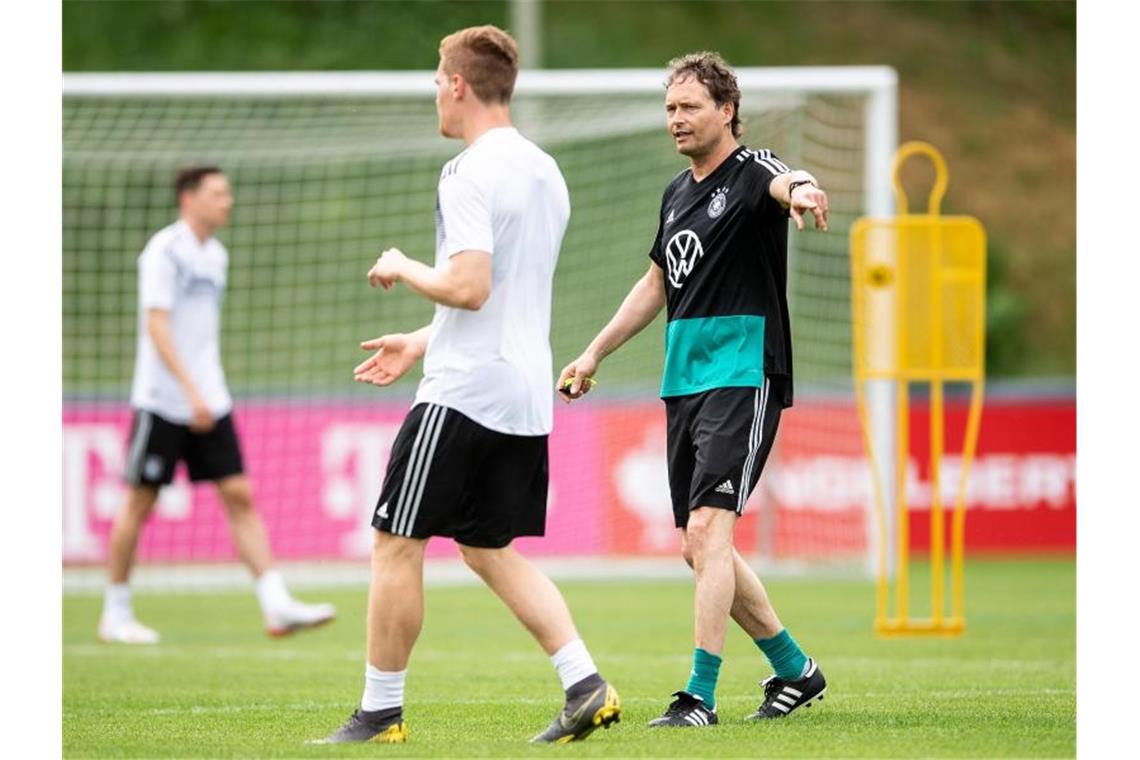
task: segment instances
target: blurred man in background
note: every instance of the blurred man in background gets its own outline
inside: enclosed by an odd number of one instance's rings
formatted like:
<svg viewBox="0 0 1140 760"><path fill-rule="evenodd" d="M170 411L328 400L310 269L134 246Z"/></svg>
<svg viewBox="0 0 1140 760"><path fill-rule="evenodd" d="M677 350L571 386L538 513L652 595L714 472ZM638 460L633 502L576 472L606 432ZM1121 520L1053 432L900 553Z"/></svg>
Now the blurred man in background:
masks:
<svg viewBox="0 0 1140 760"><path fill-rule="evenodd" d="M547 439L553 425L552 361L549 339L553 277L570 210L568 190L556 162L511 126L509 103L519 68L516 41L495 26L466 28L442 39L436 80L439 127L443 136L462 140L467 148L444 166L439 180L436 210L437 239L434 268L408 258L398 249L385 250L367 276L371 285L390 289L399 282L436 304L432 323L410 334L385 335L361 346L377 353L356 368L355 379L386 387L423 357L424 377L394 445L372 523L375 533L368 615L368 659L360 708L323 743L407 741L403 709L407 664L423 623L423 554L429 536L454 537L464 560L500 598L550 657L565 692L565 705L548 728L531 741L561 743L578 740L620 719L620 703L616 691L601 677L556 586L510 544L516 537L544 534L548 483Z"/></svg>
<svg viewBox="0 0 1140 760"><path fill-rule="evenodd" d="M661 394L666 406L669 480L676 526L681 530L682 553L695 575L695 649L688 683L653 726L706 726L718 723L715 693L729 615L747 632L771 663L776 674L764 682L764 701L750 719L780 717L823 696L827 682L780 622L758 577L733 547L733 531L771 451L782 409L792 404L792 355L786 290L788 213L802 230L802 214L812 212L818 228L826 230L827 197L808 172L789 170L769 149L752 150L740 145L739 90L733 70L715 53L694 53L671 61L666 82L667 127L678 151L689 158L691 166L672 180L663 196L649 270L635 285L617 312L580 357L564 368L557 383L568 402L588 392L600 362L646 326L667 306L666 349Z"/></svg>
<svg viewBox="0 0 1140 760"><path fill-rule="evenodd" d="M244 473L241 452L231 413L233 404L220 361L219 338L221 300L226 283L228 252L212 234L227 222L233 201L227 177L215 166L195 166L178 172L174 185L181 219L153 235L139 258L139 317L137 351L131 398L134 414L125 475L130 491L112 526L108 555L109 579L98 634L103 641L136 644L157 644L160 634L136 620L132 609L129 578L141 529L155 504L161 488L172 482L176 463L185 460L192 482L213 481L224 506L237 553L252 573L266 629L276 637L333 620L336 612L330 604L306 605L292 598L280 573L275 570L266 528L254 507L250 482Z"/></svg>

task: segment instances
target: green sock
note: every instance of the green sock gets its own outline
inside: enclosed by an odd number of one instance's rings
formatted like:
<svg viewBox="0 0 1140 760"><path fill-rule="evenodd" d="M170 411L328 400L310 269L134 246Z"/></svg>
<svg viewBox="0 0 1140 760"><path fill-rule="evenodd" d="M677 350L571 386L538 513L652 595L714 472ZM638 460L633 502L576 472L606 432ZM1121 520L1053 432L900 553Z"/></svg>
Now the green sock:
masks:
<svg viewBox="0 0 1140 760"><path fill-rule="evenodd" d="M754 639L755 643L768 659L779 678L787 680L797 680L801 678L808 658L785 628L775 637L768 639Z"/></svg>
<svg viewBox="0 0 1140 760"><path fill-rule="evenodd" d="M715 708L715 690L722 658L703 649L695 648L693 658L693 665L685 691L700 697L710 710Z"/></svg>

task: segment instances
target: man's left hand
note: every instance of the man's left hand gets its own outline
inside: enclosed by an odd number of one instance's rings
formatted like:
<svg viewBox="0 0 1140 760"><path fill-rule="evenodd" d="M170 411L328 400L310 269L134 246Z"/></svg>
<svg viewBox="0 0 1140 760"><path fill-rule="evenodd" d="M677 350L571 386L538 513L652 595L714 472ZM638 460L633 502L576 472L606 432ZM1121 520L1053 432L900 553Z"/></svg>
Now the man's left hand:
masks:
<svg viewBox="0 0 1140 760"><path fill-rule="evenodd" d="M808 211L814 216L816 228L821 231L827 231L828 199L825 191L811 184L801 184L794 188L790 196L789 212L796 224L798 230L802 231L804 227L803 214Z"/></svg>

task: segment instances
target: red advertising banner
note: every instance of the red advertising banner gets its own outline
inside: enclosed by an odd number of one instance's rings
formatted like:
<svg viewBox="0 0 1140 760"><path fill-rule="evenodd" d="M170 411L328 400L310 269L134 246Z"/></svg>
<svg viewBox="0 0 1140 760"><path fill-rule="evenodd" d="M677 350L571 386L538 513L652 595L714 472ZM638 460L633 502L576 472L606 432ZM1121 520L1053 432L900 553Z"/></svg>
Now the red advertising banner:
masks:
<svg viewBox="0 0 1140 760"><path fill-rule="evenodd" d="M407 409L403 404L290 403L286 402L243 402L234 414L258 507L267 524L277 557L294 560L367 558L371 543L370 521L393 440ZM664 408L659 401L618 405L581 403L557 409L550 448L551 466L546 537L522 539L515 544L531 555L677 555L680 543L673 521L666 471ZM868 512L871 483L855 412L848 402L803 401L784 413L774 452L736 530L737 546L745 554L813 560L865 556L875 525ZM986 402L977 454L967 485L966 551L1030 552L1075 550L1075 401L998 400ZM103 562L110 522L125 496L121 476L131 412L123 405L66 404L64 415L64 562ZM165 489L140 542L140 556L147 561L233 561L234 555L222 509L210 486L191 488L181 471L173 485ZM931 490L927 462L928 414L917 404L911 423L914 442L907 485L914 548L925 546ZM944 462L943 502L954 503L966 405L952 402L947 409L948 456ZM429 546L428 556L454 555L452 542L435 539Z"/></svg>
<svg viewBox="0 0 1140 760"><path fill-rule="evenodd" d="M1074 551L1076 547L1076 409L1074 401L1035 401L995 400L985 404L976 459L970 470L966 494L967 511L965 542L966 551ZM929 546L930 474L928 470L929 410L921 406L912 417L914 447L909 489L914 500L911 525L912 547ZM956 404L947 408L948 452L961 450L966 414L966 404ZM958 486L961 458L948 456L943 475L943 505L953 504Z"/></svg>
<svg viewBox="0 0 1140 760"><path fill-rule="evenodd" d="M855 408L848 402L803 401L783 414L775 449L737 527L736 543L742 552L757 552L774 559L833 559L864 556L877 528L869 510L872 485ZM966 489L966 550L1012 552L1075 551L1076 513L1075 475L1076 413L1074 400L998 400L988 402L983 412L979 444ZM613 515L608 521L607 550L622 554L658 554L678 551L666 481L664 411L659 403L607 410L603 413L606 501ZM912 407L912 447L907 476L907 496L911 514L911 543L917 551L929 545L929 412L918 402ZM943 505L952 505L957 497L966 411L966 402L950 402L946 414L947 439L942 482Z"/></svg>

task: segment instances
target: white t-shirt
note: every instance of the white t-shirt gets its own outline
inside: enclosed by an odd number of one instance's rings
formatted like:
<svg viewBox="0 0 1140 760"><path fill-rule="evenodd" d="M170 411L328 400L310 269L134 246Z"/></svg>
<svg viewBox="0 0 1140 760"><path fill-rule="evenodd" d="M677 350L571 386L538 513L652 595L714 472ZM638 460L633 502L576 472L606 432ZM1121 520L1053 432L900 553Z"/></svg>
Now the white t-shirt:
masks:
<svg viewBox="0 0 1140 760"><path fill-rule="evenodd" d="M489 298L478 311L436 305L424 365L424 374L415 402L431 402L457 410L487 429L514 435L547 435L553 428L553 368L549 341L553 276L570 212L569 193L556 161L511 127L488 130L443 168L438 186L436 267L445 267L451 256L470 249L492 254L492 284Z"/></svg>
<svg viewBox="0 0 1140 760"><path fill-rule="evenodd" d="M215 418L232 411L232 400L226 385L219 349L220 307L225 286L228 255L221 243L213 237L202 243L182 220L156 232L138 258L139 286L137 351L131 397L133 407L151 412L170 421L185 424L191 420L191 406L182 388L161 359L146 329L147 309L169 310L174 349Z"/></svg>

